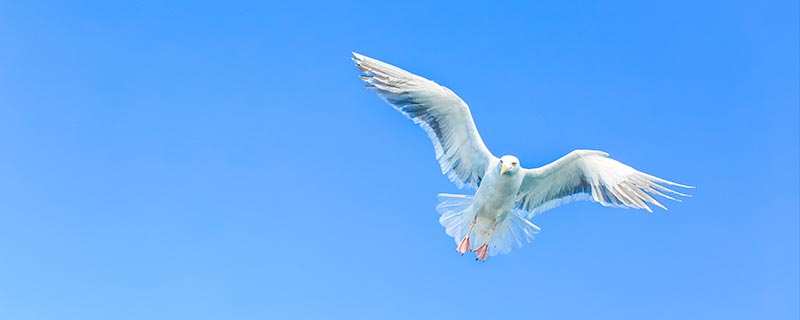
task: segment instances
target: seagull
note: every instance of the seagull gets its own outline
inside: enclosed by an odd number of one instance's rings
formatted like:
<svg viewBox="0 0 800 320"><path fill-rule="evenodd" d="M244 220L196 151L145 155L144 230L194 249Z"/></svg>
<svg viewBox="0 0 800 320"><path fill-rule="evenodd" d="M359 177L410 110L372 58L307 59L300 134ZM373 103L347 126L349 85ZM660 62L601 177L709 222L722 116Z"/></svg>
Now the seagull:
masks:
<svg viewBox="0 0 800 320"><path fill-rule="evenodd" d="M361 72L360 78L367 83L366 89L372 90L395 109L423 128L433 143L441 171L458 187L476 189L474 195L454 194L438 194L439 203L436 208L440 216L439 222L456 242L456 251L462 255L473 250L472 243L481 244L474 250L477 260L486 261L487 256L510 252L514 246L521 247L524 242L530 242L541 229L529 220L534 216L560 205L579 200L591 200L604 206L652 210L648 204L667 210L654 196L679 201L675 196L689 196L666 187L694 188L643 173L611 158L605 152L593 150L576 150L547 165L531 169L524 168L517 157L508 154L498 158L491 153L480 137L467 104L451 90L432 81L381 61L353 52L352 60Z"/></svg>

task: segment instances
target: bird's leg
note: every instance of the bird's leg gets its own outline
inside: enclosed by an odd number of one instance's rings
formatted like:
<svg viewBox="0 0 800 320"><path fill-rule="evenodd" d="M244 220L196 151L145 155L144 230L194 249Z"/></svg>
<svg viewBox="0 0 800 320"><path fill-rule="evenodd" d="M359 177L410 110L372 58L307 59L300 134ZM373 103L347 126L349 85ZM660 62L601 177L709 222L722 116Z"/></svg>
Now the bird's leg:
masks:
<svg viewBox="0 0 800 320"><path fill-rule="evenodd" d="M475 225L477 221L478 216L477 212L470 225L470 227L464 238L461 241L457 247L457 252L461 253L463 256L466 252L471 251L470 239L470 236Z"/></svg>
<svg viewBox="0 0 800 320"><path fill-rule="evenodd" d="M486 261L488 254L488 246L490 241L497 226L498 222L496 219L495 221L491 228L487 239L486 242L475 250L476 254L476 260L481 260Z"/></svg>

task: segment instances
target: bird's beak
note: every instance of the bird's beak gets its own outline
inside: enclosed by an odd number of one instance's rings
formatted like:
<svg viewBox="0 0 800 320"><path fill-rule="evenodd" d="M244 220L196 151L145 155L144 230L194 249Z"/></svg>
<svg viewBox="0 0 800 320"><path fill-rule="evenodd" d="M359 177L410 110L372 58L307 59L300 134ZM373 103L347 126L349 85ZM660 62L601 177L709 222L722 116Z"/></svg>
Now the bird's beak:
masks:
<svg viewBox="0 0 800 320"><path fill-rule="evenodd" d="M502 165L501 170L501 175L506 173L509 169L510 168L504 165Z"/></svg>

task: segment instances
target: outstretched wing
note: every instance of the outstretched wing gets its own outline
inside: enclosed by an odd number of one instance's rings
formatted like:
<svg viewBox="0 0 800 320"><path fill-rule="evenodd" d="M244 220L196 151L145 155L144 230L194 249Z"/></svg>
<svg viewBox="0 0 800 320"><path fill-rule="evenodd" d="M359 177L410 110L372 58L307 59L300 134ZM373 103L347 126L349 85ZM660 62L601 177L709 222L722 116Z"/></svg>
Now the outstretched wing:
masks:
<svg viewBox="0 0 800 320"><path fill-rule="evenodd" d="M359 54L353 53L357 68L365 73L360 78L368 83L367 89L374 89L376 93L396 109L421 126L428 134L434 145L436 157L440 164L442 173L447 175L449 179L459 187L468 186L476 188L480 182L493 156L480 138L467 104L449 89L434 82L383 62Z"/></svg>
<svg viewBox="0 0 800 320"><path fill-rule="evenodd" d="M524 169L524 179L517 196L516 208L526 211L530 217L565 203L577 200L592 200L606 206L643 209L653 212L647 203L667 209L652 196L658 195L672 200L681 201L664 193L668 193L683 196L689 196L672 190L662 185L668 185L686 188L692 188L643 173L608 157L608 153L592 150L575 150L563 157L543 167L532 169Z"/></svg>

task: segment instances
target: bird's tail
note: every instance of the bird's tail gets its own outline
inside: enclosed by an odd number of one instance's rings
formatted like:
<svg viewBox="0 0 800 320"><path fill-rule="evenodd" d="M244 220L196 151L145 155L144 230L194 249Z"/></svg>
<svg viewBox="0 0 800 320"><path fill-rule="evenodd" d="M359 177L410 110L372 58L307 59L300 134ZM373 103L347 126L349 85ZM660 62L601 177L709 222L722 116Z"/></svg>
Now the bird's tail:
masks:
<svg viewBox="0 0 800 320"><path fill-rule="evenodd" d="M528 243L534 240L534 235L542 230L519 213L521 212L512 211L505 215L503 220L499 222L489 245L489 255L492 256L500 253L504 254L510 252L513 247L522 247L523 243Z"/></svg>
<svg viewBox="0 0 800 320"><path fill-rule="evenodd" d="M448 194L438 194L440 202L436 208L440 215L439 222L446 229L446 233L453 238L457 244L465 237L476 214L473 205L473 197L468 195ZM502 220L498 222L489 246L489 255L493 256L499 253L509 253L514 246L520 247L525 243L532 241L534 237L541 229L526 219L517 212L513 211L503 216ZM477 246L483 244L487 239L489 231L494 222L479 216L471 235L472 245Z"/></svg>
<svg viewBox="0 0 800 320"><path fill-rule="evenodd" d="M439 222L446 229L446 233L455 239L457 243L465 236L469 229L470 224L473 218L475 213L473 209L473 197L468 195L446 194L438 194L439 203L436 208L440 215Z"/></svg>

